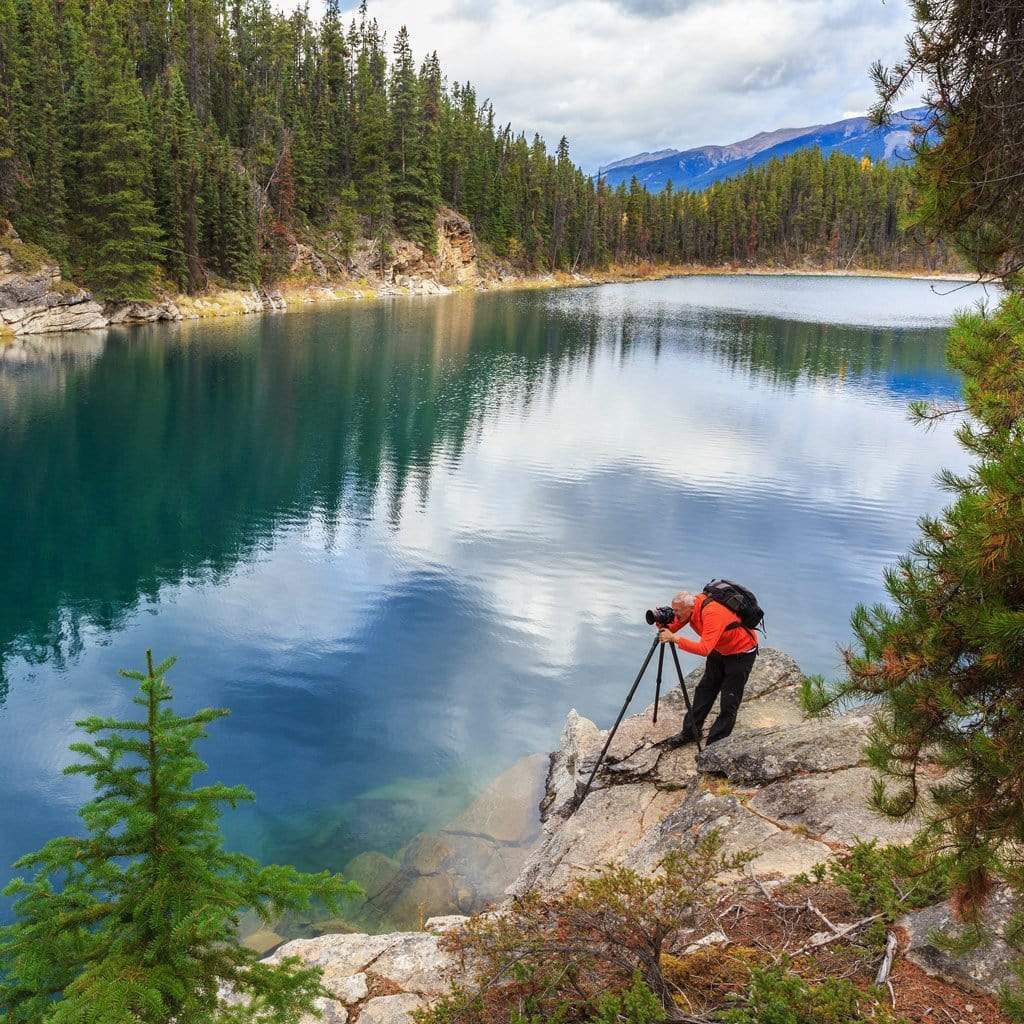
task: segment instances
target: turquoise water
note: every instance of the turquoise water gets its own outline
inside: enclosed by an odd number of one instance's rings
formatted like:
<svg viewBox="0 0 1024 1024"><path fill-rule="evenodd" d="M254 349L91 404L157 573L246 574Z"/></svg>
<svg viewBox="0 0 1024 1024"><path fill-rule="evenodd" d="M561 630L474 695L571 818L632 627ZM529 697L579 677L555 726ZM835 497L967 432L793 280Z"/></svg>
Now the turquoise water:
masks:
<svg viewBox="0 0 1024 1024"><path fill-rule="evenodd" d="M649 639L642 610L716 574L742 579L763 598L770 643L790 650L808 671L834 671L853 604L880 598L880 571L912 542L916 518L941 506L935 472L964 462L947 426L923 434L904 417L909 398L956 396L960 383L944 366L944 324L981 292L888 280L722 277L551 292L394 301L253 319L40 339L0 351L0 761L5 797L0 812L0 880L14 857L75 825L85 786L61 775L77 717L127 712L131 691L116 670L140 665L146 647L181 658L172 676L181 709L217 703L233 709L203 750L216 777L254 788L258 802L225 820L230 842L262 858L339 869L364 849L394 851L414 833L452 818L486 782L522 754L553 747L568 707L605 721L614 714Z"/></svg>

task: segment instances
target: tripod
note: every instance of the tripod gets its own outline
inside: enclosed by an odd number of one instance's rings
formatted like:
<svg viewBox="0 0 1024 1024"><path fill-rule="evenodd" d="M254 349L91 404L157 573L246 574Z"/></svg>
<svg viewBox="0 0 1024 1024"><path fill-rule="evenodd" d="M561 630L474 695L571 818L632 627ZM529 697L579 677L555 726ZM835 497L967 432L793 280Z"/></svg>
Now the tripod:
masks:
<svg viewBox="0 0 1024 1024"><path fill-rule="evenodd" d="M579 808L591 789L592 785L612 743L619 727L653 656L655 648L659 647L659 640L656 636L645 658L585 786L580 796L574 801L573 814ZM688 715L692 724L692 708L675 645L670 643L671 652ZM654 708L653 721L657 723L664 662L665 644L660 644L656 682L656 696ZM702 749L700 737L696 734L696 742L699 753Z"/></svg>

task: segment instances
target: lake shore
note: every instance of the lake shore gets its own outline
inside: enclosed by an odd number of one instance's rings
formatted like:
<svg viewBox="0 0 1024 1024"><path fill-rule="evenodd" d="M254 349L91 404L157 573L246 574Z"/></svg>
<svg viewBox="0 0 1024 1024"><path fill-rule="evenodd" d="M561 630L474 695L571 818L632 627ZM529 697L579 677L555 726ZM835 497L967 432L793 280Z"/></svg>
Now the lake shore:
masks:
<svg viewBox="0 0 1024 1024"><path fill-rule="evenodd" d="M363 302L382 298L440 296L460 292L524 291L583 287L697 276L735 276L872 277L933 280L964 284L978 280L976 275L918 268L897 271L858 267L746 265L708 265L641 263L614 264L602 270L524 274L506 262L481 253L466 220L453 213L439 220L438 251L431 255L409 242L397 239L385 267L378 269L376 251L367 239L358 241L347 261L337 263L336 273L331 274L311 246L296 244L290 274L274 287L217 288L190 295L166 293L151 300L114 303L98 301L88 290L63 279L58 265L23 244L11 227L0 239L0 339L29 335L101 330L107 327L257 315L329 304Z"/></svg>
<svg viewBox="0 0 1024 1024"><path fill-rule="evenodd" d="M183 319L202 319L270 312L284 312L316 305L359 302L398 297L434 297L460 293L508 292L593 287L609 284L650 282L674 278L706 276L739 277L787 277L880 278L974 284L978 279L975 274L919 269L899 271L864 268L793 267L677 264L626 264L583 273L559 271L531 275L483 274L472 280L453 285L444 284L431 277L411 278L400 284L363 278L357 281L330 282L286 281L269 293L270 303L258 304L258 291L220 290L197 296L176 296L171 301L182 311Z"/></svg>

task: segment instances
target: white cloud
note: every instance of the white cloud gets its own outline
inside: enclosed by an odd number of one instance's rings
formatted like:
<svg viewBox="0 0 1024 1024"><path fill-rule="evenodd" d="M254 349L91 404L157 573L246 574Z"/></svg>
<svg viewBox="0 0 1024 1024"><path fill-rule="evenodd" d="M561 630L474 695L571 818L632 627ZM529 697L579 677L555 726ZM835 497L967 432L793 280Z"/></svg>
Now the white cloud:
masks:
<svg viewBox="0 0 1024 1024"><path fill-rule="evenodd" d="M569 137L576 159L589 169L637 151L732 142L761 130L831 121L864 111L875 97L866 71L873 60L897 60L911 22L906 4L893 0L564 0L373 0L369 10L392 35L400 24L407 24L418 54L436 50L451 79L474 82L480 97L493 99L498 120L530 133L538 130L553 147L563 133ZM296 6L296 0L281 0L283 7Z"/></svg>

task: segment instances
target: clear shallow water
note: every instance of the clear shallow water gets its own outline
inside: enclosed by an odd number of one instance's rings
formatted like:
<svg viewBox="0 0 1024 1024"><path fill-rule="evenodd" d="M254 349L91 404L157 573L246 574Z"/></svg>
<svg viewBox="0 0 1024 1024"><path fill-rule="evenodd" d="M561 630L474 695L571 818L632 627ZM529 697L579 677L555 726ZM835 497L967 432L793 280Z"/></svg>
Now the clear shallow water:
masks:
<svg viewBox="0 0 1024 1024"><path fill-rule="evenodd" d="M888 279L700 278L569 291L403 301L229 322L36 341L0 356L0 881L13 858L76 824L75 810L88 790L61 775L77 717L127 712L132 691L116 670L139 665L146 647L181 657L173 676L180 709L216 703L233 709L203 750L217 778L254 788L258 803L225 819L231 842L264 859L338 869L364 849L394 851L417 832L451 819L487 781L522 754L552 748L568 706L603 721L614 715L650 637L642 610L716 574L752 585L766 606L769 642L792 652L807 671L833 671L854 603L881 598L880 571L912 542L916 518L941 506L933 479L939 467L964 465L949 428L923 433L905 421L909 398L955 396L960 383L945 367L943 323L983 293Z"/></svg>

